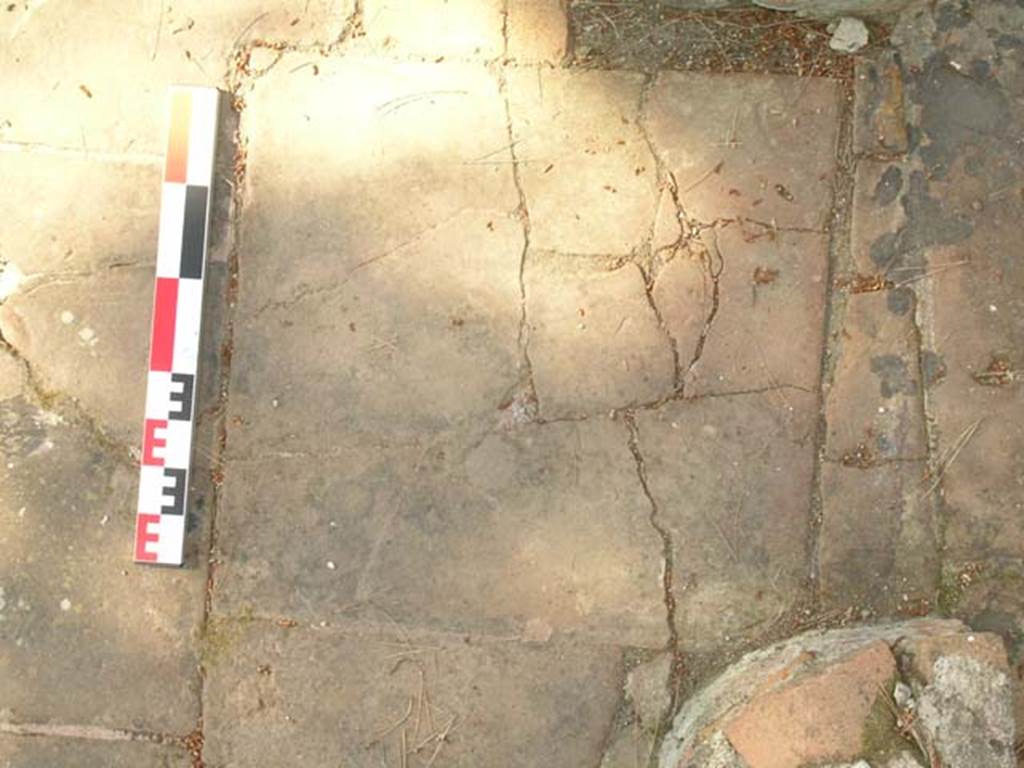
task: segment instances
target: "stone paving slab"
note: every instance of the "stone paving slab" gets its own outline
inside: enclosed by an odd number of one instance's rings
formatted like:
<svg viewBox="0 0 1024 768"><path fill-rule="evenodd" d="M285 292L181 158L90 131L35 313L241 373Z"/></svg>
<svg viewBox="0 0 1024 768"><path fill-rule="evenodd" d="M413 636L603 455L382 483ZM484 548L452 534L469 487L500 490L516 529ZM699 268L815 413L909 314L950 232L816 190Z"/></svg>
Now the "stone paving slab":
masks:
<svg viewBox="0 0 1024 768"><path fill-rule="evenodd" d="M626 405L656 400L672 392L675 374L672 345L647 297L644 274L633 262L618 267L596 260L545 254L530 255L524 273L530 359L541 418L562 418L596 413L601 414Z"/></svg>
<svg viewBox="0 0 1024 768"><path fill-rule="evenodd" d="M203 612L204 576L202 569L180 570L143 569L130 567L135 512L136 470L121 454L113 454L86 424L37 406L23 394L0 400L0 543L4 552L0 575L0 709L11 722L80 724L181 733L192 731L199 713L197 628Z"/></svg>
<svg viewBox="0 0 1024 768"><path fill-rule="evenodd" d="M914 277L914 272L894 263L892 248L898 233L906 221L903 199L909 185L909 169L903 164L862 159L857 163L851 222L851 263L838 277L849 279L856 275L867 277L878 275L895 283L904 283Z"/></svg>
<svg viewBox="0 0 1024 768"><path fill-rule="evenodd" d="M0 736L0 765L4 768L42 768L46 766L65 766L77 768L187 768L192 765L191 759L185 750L179 747L140 741L92 741L84 739L56 738L33 736Z"/></svg>
<svg viewBox="0 0 1024 768"><path fill-rule="evenodd" d="M652 142L667 169L674 175L682 204L688 216L702 222L741 217L788 227L823 229L830 204L838 125L839 98L837 84L825 79L735 74L723 76L665 72L659 74L650 92L645 123Z"/></svg>
<svg viewBox="0 0 1024 768"><path fill-rule="evenodd" d="M915 297L909 286L890 290L851 295L847 302L839 333L838 356L826 397L826 417L827 429L825 453L830 460L864 468L878 461L925 459L927 454L917 327L914 323Z"/></svg>
<svg viewBox="0 0 1024 768"><path fill-rule="evenodd" d="M671 537L675 569L676 623L682 651L705 652L769 627L795 605L809 572L807 537L810 521L810 490L814 467L815 395L789 389L743 396L710 397L670 404L655 411L637 413L638 445L645 461L649 487L658 508L657 519Z"/></svg>
<svg viewBox="0 0 1024 768"><path fill-rule="evenodd" d="M0 113L0 141L61 147L80 151L144 156L159 161L164 149L166 89L175 82L214 86L223 85L233 47L261 38L298 45L331 42L341 33L354 6L352 0L287 0L269 9L257 0L215 4L194 0L176 3L171 8L156 0L145 0L131 5L103 0L72 16L56 5L45 3L10 4L11 10L0 13L0 39L6 40L0 55L8 97Z"/></svg>
<svg viewBox="0 0 1024 768"><path fill-rule="evenodd" d="M624 426L605 418L579 423L559 423L467 438L455 435L409 448L377 448L354 443L332 455L231 463L226 474L224 505L218 519L223 564L218 569L217 609L219 613L301 617L308 621L335 621L355 616L363 603L378 606L398 623L450 631L519 635L532 624L602 642L660 648L667 638L660 574L661 541L648 523L649 508L638 481Z"/></svg>
<svg viewBox="0 0 1024 768"><path fill-rule="evenodd" d="M897 461L863 469L827 461L822 470L822 516L819 559L820 582L823 604L840 610L852 606L873 611L879 615L893 615L901 612L915 614L931 605L939 584L939 554L937 546L937 527L927 489L926 465L921 461Z"/></svg>
<svg viewBox="0 0 1024 768"><path fill-rule="evenodd" d="M472 162L475 158L507 156L508 136L497 81L480 66L397 64L377 59L351 59L324 65L316 78L306 70L290 71L304 60L285 60L249 98L252 121L249 183L255 191L246 212L242 244L245 254L233 369L231 452L244 456L277 448L307 450L331 444L339 433L391 436L406 441L437 430L498 418L498 408L520 378L517 340L521 311L519 274L523 245L522 226L511 215L516 199L510 166ZM291 243L278 237L280 226L302 233L303 252L325 255L296 261ZM351 95L344 101L329 96L339 89ZM305 406L314 400L326 406L312 411Z"/></svg>
<svg viewBox="0 0 1024 768"><path fill-rule="evenodd" d="M215 768L228 765L275 766L297 761L307 765L343 764L353 766L400 765L402 748L414 751L407 764L426 764L434 756L436 765L471 766L597 765L619 696L622 676L620 653L616 649L560 643L527 646L514 642L473 642L468 639L394 635L349 636L330 631L279 628L254 621L237 627L223 653L210 664L206 688L206 765Z"/></svg>

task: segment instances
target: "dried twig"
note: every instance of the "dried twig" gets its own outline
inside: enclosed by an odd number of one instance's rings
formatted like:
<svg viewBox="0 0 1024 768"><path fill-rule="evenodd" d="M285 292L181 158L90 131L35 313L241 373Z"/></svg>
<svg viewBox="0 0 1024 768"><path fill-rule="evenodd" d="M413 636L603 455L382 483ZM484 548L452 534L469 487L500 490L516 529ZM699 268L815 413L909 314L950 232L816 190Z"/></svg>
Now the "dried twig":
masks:
<svg viewBox="0 0 1024 768"><path fill-rule="evenodd" d="M949 450L949 456L947 460L940 457L940 467L933 481L926 491L921 495L925 497L931 494L938 486L949 467L950 467L973 436L984 419L982 416L966 428L960 435Z"/></svg>

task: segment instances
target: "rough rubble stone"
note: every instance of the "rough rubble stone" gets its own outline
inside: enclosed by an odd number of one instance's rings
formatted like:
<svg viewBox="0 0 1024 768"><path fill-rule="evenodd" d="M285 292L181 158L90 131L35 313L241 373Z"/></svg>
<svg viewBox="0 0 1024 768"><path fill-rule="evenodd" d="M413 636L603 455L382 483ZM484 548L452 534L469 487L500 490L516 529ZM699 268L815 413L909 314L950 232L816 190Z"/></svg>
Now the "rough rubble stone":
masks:
<svg viewBox="0 0 1024 768"><path fill-rule="evenodd" d="M899 11L909 5L913 0L751 0L755 5L772 10L794 12L799 16L829 19L847 15L867 17L875 16L884 17Z"/></svg>
<svg viewBox="0 0 1024 768"><path fill-rule="evenodd" d="M436 751L436 762L456 766L502 765L517 768L545 765L597 765L600 759L602 742L618 700L622 674L620 653L614 648L558 643L541 647L466 638L410 635L391 628L361 636L307 628L283 629L266 622L231 623L223 628L220 652L209 664L206 693L204 760L212 768L231 765L276 766L297 761L305 765L398 763L403 743L426 763Z"/></svg>
<svg viewBox="0 0 1024 768"><path fill-rule="evenodd" d="M557 633L573 633L595 641L658 648L667 640L660 572L661 541L649 524L649 506L642 493L624 425L599 417L586 422L524 427L510 432L447 436L399 450L354 442L314 461L305 456L230 463L226 476L224 507L217 518L224 563L218 570L218 605L230 614L254 610L257 615L296 616L311 621L343 619L364 602L379 606L400 623L443 630L521 635L529 621L541 621Z"/></svg>
<svg viewBox="0 0 1024 768"><path fill-rule="evenodd" d="M971 658L956 655L939 657L933 665L933 682L922 689L918 697L917 718L946 766L990 766L994 768L1014 768L1017 764L1015 752L1015 730L1010 682L1006 674Z"/></svg>
<svg viewBox="0 0 1024 768"><path fill-rule="evenodd" d="M754 696L738 713L724 724L723 732L739 755L753 768L781 768L833 759L855 758L861 750L863 724L874 704L879 688L886 689L896 673L896 662L887 644L879 640L833 664L822 674L809 676L773 692Z"/></svg>
<svg viewBox="0 0 1024 768"><path fill-rule="evenodd" d="M869 40L869 33L866 25L859 19L845 16L838 19L829 42L829 47L840 52L853 53L858 51L867 45Z"/></svg>
<svg viewBox="0 0 1024 768"><path fill-rule="evenodd" d="M710 651L764 629L783 616L799 598L807 570L805 538L809 525L810 489L814 459L815 396L800 392L771 392L742 396L705 398L666 405L653 412L638 412L639 449L645 461L648 485L658 508L656 519L672 538L677 627L683 651Z"/></svg>
<svg viewBox="0 0 1024 768"><path fill-rule="evenodd" d="M441 57L450 59L463 58L496 59L503 51L503 0L417 0L411 3L406 0L364 0L362 16L368 40L387 53L425 57L432 60Z"/></svg>
<svg viewBox="0 0 1024 768"><path fill-rule="evenodd" d="M519 173L529 215L531 248L567 253L626 255L643 242L652 218L657 197L655 165L639 124L639 105L643 76L638 73L586 70L513 69L508 72L508 93L516 155L521 164Z"/></svg>
<svg viewBox="0 0 1024 768"><path fill-rule="evenodd" d="M177 570L132 568L130 563L135 514L137 468L109 452L86 424L35 405L21 396L0 401L0 541L5 555L0 563L0 702L4 719L19 723L81 724L179 734L191 732L200 713L197 632L202 619L205 572L200 566ZM206 537L201 528L189 537L187 552L190 563L197 563L197 539Z"/></svg>
<svg viewBox="0 0 1024 768"><path fill-rule="evenodd" d="M545 254L530 254L525 269L529 350L541 418L553 418L600 413L631 404L652 401L673 392L674 366L671 345L646 297L643 273L632 262L618 267L586 259Z"/></svg>
<svg viewBox="0 0 1024 768"><path fill-rule="evenodd" d="M826 79L738 74L723 76L662 71L650 91L645 122L651 141L667 170L673 174L686 215L703 222L743 217L779 227L823 228L830 205L832 177L837 136L839 99L836 84Z"/></svg>
<svg viewBox="0 0 1024 768"><path fill-rule="evenodd" d="M1001 638L995 634L984 632L975 633L924 637L911 637L900 642L896 648L904 675L917 682L919 687L935 684L936 664L941 657L960 657L972 659L994 671L1009 675L1010 671L1005 647Z"/></svg>
<svg viewBox="0 0 1024 768"><path fill-rule="evenodd" d="M816 391L820 376L827 266L827 244L823 235L772 231L760 227L731 224L704 238L710 241L710 263L704 262L705 277L698 284L692 263L687 265L681 281L684 292L654 289L668 331L677 339L687 395L724 394L776 387L787 387L778 393L784 399L793 391ZM698 345L691 342L708 319L712 320L698 361ZM718 307L712 318L714 299L711 271L718 272Z"/></svg>
<svg viewBox="0 0 1024 768"><path fill-rule="evenodd" d="M0 764L6 768L39 768L43 766L73 766L77 768L187 768L192 765L191 757L181 747L137 741L97 741L73 738L54 738L34 736L10 736L0 735Z"/></svg>
<svg viewBox="0 0 1024 768"><path fill-rule="evenodd" d="M540 63L558 65L567 55L569 38L568 17L563 0L519 0L508 4L507 14L508 57L520 63Z"/></svg>
<svg viewBox="0 0 1024 768"><path fill-rule="evenodd" d="M692 760L716 732L721 732L752 768L762 765L824 764L836 760L852 761L862 757L861 730L879 699L879 686L889 691L898 672L890 647L905 638L967 634L961 622L928 619L837 630L815 630L744 656L685 702L662 746L659 761L661 768L700 765ZM788 733L792 739L774 738ZM801 725L810 729L801 735Z"/></svg>
<svg viewBox="0 0 1024 768"><path fill-rule="evenodd" d="M170 85L184 82L197 85L224 86L232 49L258 39L297 44L330 43L341 33L354 6L353 0L286 0L268 9L260 0L243 0L226 4L187 0L168 6L156 0L143 0L130 6L107 0L91 3L82 15L69 15L55 5L28 3L0 15L0 38L6 41L0 53L0 67L5 73L6 98L0 141L48 145L89 153L111 153L160 162L164 150L166 93ZM112 39L120 42L115 48L108 44Z"/></svg>

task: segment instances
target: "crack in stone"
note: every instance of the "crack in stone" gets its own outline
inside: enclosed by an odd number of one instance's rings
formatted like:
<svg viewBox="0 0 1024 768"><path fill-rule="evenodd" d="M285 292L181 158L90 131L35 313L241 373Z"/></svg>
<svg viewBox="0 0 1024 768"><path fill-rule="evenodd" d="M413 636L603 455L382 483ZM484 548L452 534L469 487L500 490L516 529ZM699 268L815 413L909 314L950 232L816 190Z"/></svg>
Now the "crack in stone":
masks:
<svg viewBox="0 0 1024 768"><path fill-rule="evenodd" d="M707 314L691 359L682 377L681 388L685 390L685 382L699 362L703 354L720 306L720 279L725 267L724 259L718 246L717 225L709 228L712 235L711 247L704 241L703 232L699 234L696 241L700 244L700 262L705 268L712 287L711 296L711 306Z"/></svg>
<svg viewBox="0 0 1024 768"><path fill-rule="evenodd" d="M0 734L22 737L48 737L105 741L118 741L147 742L159 744L180 744L182 738L171 734L155 732L112 728L90 725L43 723L24 723L0 722Z"/></svg>
<svg viewBox="0 0 1024 768"><path fill-rule="evenodd" d="M633 457L638 481L650 507L649 523L661 540L662 548L662 585L668 635L668 641L665 649L672 657L669 675L666 686L671 701L662 716L655 733L660 734L664 732L679 703L686 666L685 659L682 653L676 621L676 615L678 606L674 588L675 563L674 556L674 544L671 532L661 521L659 507L649 485L646 465L639 443L640 437L635 415L632 411L626 411L621 414L628 431L628 447Z"/></svg>
<svg viewBox="0 0 1024 768"><path fill-rule="evenodd" d="M49 389L44 385L42 377L37 373L29 360L3 336L0 330L0 348L21 365L30 394L40 408L56 412L68 423L85 429L97 445L109 456L120 465L132 468L137 467L138 462L130 447L107 433L99 424L96 418L87 412L78 400L63 393Z"/></svg>
<svg viewBox="0 0 1024 768"><path fill-rule="evenodd" d="M503 67L499 72L499 91L503 99L506 116L506 127L513 182L518 196L517 215L521 223L523 232L523 246L521 251L518 277L520 294L520 316L517 337L517 344L520 354L521 381L519 387L523 391L512 399L522 407L526 419L539 420L541 409L533 372L533 366L529 351L529 332L525 270L530 249L531 221L526 193L522 182L521 163L517 150L507 76ZM509 41L508 36L509 0L505 0L503 11L503 60L507 55Z"/></svg>

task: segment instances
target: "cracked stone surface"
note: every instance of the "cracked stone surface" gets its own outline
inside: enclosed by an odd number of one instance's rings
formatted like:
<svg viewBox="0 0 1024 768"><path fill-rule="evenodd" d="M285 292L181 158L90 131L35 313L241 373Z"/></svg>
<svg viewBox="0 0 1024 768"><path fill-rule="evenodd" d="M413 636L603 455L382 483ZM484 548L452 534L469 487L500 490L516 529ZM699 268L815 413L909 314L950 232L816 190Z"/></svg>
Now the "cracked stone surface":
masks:
<svg viewBox="0 0 1024 768"><path fill-rule="evenodd" d="M670 532L675 569L676 623L682 647L691 651L705 651L776 621L799 599L805 568L805 537L809 522L809 489L814 466L814 397L803 392L779 390L752 395L701 399L691 403L673 404L637 416L640 449L645 459L651 493L657 505L657 520Z"/></svg>
<svg viewBox="0 0 1024 768"><path fill-rule="evenodd" d="M530 256L525 271L530 353L542 418L559 418L604 412L621 406L655 400L672 390L674 373L672 347L647 299L643 274L634 263L615 268L593 260L549 254Z"/></svg>
<svg viewBox="0 0 1024 768"><path fill-rule="evenodd" d="M839 99L836 86L827 80L737 75L723 77L683 73L665 72L660 74L650 91L646 123L649 136L663 163L676 177L683 207L691 218L705 222L731 218L748 218L788 228L822 229L828 207L837 132Z"/></svg>
<svg viewBox="0 0 1024 768"><path fill-rule="evenodd" d="M305 0L112 4L102 0L74 9L39 0L0 7L0 177L0 452L0 764L165 765L370 765L648 768L673 714L732 658L803 629L870 616L947 612L1005 639L1012 675L1024 657L1024 593L1021 263L1016 257L1021 206L1021 10L1007 3L910 6L842 80L751 74L586 69L573 65L574 35L563 0ZM142 570L129 564L163 151L165 89L173 81L219 86L223 92L186 569ZM616 22L653 23L647 8L602 8ZM726 739L707 747L722 766L741 760Z"/></svg>
<svg viewBox="0 0 1024 768"><path fill-rule="evenodd" d="M512 69L507 76L513 138L529 214L531 247L564 253L623 255L641 242L649 225L657 195L655 165L638 122L642 75L632 73L550 69Z"/></svg>
<svg viewBox="0 0 1024 768"><path fill-rule="evenodd" d="M684 385L688 395L719 394L763 388L785 386L809 392L817 390L820 372L827 266L827 243L823 236L809 233L777 232L732 223L703 239L710 240L711 262L698 289L692 276L682 278L693 288L667 298L662 311L669 332L679 341L693 339L695 328L710 319L703 347L680 344L680 355L685 366ZM711 273L717 274L717 302Z"/></svg>
<svg viewBox="0 0 1024 768"><path fill-rule="evenodd" d="M135 470L123 459L109 455L87 427L37 405L25 393L0 401L0 511L0 541L4 554L0 570L0 696L4 721L45 723L52 722L182 733L191 730L199 713L198 645L192 629L201 617L204 575L200 569L176 571L136 569L129 564L135 509Z"/></svg>

